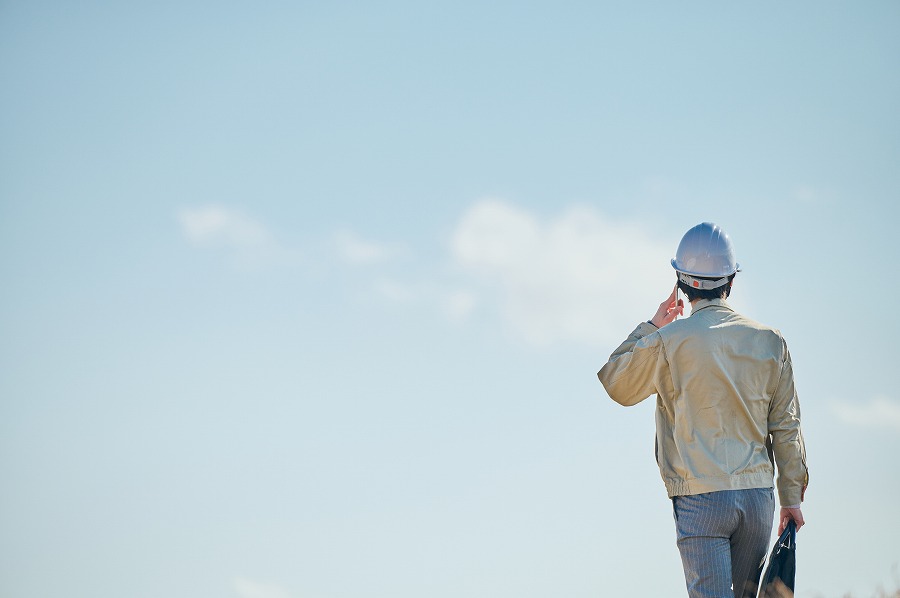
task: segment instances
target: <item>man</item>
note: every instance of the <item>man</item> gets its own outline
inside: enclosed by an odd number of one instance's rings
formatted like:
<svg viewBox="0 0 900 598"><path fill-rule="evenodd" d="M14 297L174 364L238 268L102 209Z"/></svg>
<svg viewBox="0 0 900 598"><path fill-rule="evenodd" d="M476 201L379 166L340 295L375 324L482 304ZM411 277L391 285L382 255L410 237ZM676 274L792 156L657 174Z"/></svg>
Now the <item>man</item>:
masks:
<svg viewBox="0 0 900 598"><path fill-rule="evenodd" d="M771 533L774 514L774 464L778 470L777 488L780 501L779 534L791 519L799 529L804 523L800 507L808 480L804 446L800 429L800 409L795 391L790 354L779 332L738 314L726 303L738 268L729 236L714 223L701 223L686 232L672 261L679 282L649 322L641 323L615 351L597 374L612 400L629 407L656 393L656 457L674 511L678 544L690 598L755 596ZM678 296L679 288L693 305L690 317L675 321L685 308Z"/></svg>

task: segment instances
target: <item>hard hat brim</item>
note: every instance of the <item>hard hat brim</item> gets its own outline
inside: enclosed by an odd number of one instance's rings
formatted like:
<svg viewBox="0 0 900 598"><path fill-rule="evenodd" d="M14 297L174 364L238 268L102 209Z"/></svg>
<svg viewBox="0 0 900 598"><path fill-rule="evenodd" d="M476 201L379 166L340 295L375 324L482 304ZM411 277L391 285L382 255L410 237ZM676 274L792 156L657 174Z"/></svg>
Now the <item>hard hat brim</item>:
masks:
<svg viewBox="0 0 900 598"><path fill-rule="evenodd" d="M740 264L735 263L734 268L731 272L714 274L706 273L697 271L693 271L680 267L676 258L672 258L670 262L673 268L678 272L692 276L710 278L715 278L723 276L729 276L739 271L740 271Z"/></svg>

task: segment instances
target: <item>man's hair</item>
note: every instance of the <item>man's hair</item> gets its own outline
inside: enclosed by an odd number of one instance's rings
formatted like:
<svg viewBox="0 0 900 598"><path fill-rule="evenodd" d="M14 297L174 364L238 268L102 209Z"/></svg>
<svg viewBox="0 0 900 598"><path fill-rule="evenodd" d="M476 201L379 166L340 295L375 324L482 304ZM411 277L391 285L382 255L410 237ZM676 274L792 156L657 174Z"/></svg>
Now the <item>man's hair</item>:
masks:
<svg viewBox="0 0 900 598"><path fill-rule="evenodd" d="M678 285L680 289L687 297L689 302L698 299L725 299L729 296L733 280L736 274L733 274L728 277L728 282L720 287L706 290L696 289L679 280ZM699 280L717 280L717 277L705 277L693 276Z"/></svg>

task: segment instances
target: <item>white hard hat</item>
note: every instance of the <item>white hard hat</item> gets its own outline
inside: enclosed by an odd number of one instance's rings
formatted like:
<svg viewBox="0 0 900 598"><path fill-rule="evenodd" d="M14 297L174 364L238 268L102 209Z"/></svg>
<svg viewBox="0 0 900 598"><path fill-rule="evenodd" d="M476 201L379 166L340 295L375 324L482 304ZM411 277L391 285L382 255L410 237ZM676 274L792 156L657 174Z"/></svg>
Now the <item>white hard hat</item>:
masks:
<svg viewBox="0 0 900 598"><path fill-rule="evenodd" d="M714 223L705 222L695 226L686 232L678 246L676 257L671 260L672 267L678 272L680 280L692 287L706 290L720 287L728 282L728 278L739 270L739 264L736 263L731 239L723 229ZM717 280L699 280L695 277L718 278Z"/></svg>

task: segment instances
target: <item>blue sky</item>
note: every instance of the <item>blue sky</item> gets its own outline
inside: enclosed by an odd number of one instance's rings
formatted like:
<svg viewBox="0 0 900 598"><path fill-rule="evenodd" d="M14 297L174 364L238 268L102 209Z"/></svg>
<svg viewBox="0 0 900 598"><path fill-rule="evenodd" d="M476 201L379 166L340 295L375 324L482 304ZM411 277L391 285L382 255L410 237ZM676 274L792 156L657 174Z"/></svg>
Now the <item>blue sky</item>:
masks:
<svg viewBox="0 0 900 598"><path fill-rule="evenodd" d="M18 598L45 596L239 598L681 596L683 582L669 504L653 460L653 401L625 410L610 401L594 375L620 340L668 294L674 279L668 261L685 229L714 220L730 232L742 267L732 303L744 313L782 330L793 353L811 472L799 557L799 598L867 596L899 577L900 399L893 378L898 324L889 303L900 293L896 279L900 138L900 8L895 2L778 4L564 3L116 3L2 2L0 8L0 396L0 594Z"/></svg>

